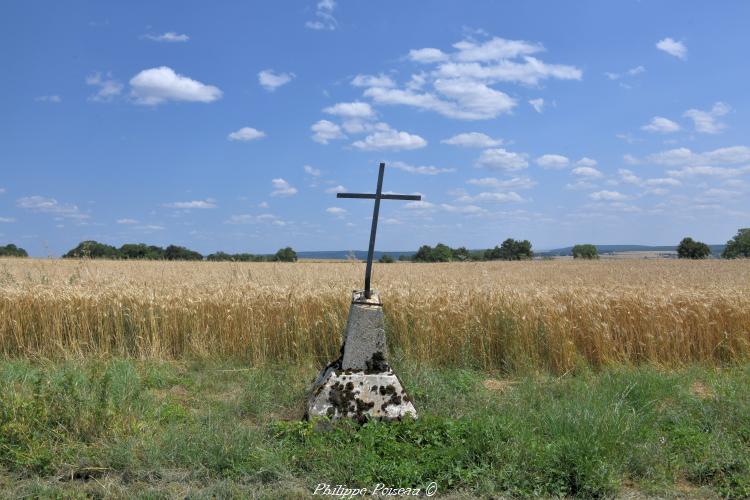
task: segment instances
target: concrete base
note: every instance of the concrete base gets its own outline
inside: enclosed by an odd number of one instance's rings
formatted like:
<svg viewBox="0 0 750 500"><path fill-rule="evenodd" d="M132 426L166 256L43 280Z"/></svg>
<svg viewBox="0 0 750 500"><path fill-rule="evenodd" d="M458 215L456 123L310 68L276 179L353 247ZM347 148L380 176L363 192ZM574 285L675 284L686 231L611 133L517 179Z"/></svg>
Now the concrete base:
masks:
<svg viewBox="0 0 750 500"><path fill-rule="evenodd" d="M326 416L331 419L350 418L363 423L372 418L391 420L399 420L407 416L417 418L417 413L397 376L390 369L386 372L374 373L343 371L330 367L323 371L316 382L307 404L307 417L318 416Z"/></svg>
<svg viewBox="0 0 750 500"><path fill-rule="evenodd" d="M368 299L360 292L355 292L350 310L344 344L341 357L323 369L313 384L308 398L306 412L306 417L326 416L332 419L352 418L362 422L370 418L387 419L400 419L406 416L417 418L416 410L398 378L386 362L387 352L382 305L376 292Z"/></svg>

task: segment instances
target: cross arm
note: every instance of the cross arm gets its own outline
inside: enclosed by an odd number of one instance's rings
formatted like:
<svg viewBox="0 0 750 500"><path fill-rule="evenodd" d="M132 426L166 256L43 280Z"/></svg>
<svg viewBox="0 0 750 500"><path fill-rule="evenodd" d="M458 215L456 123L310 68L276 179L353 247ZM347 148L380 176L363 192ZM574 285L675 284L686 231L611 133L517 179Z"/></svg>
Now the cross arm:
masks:
<svg viewBox="0 0 750 500"><path fill-rule="evenodd" d="M378 198L389 200L406 200L421 201L421 195L410 195L388 194L383 194ZM376 194L356 193L337 193L337 198L344 198L367 199L376 199Z"/></svg>

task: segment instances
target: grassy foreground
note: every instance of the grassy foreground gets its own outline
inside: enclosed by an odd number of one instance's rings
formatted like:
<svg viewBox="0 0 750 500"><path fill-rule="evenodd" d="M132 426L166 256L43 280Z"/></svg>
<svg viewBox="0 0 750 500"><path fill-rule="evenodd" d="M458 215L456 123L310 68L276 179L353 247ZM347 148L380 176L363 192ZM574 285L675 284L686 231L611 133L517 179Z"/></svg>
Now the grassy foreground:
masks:
<svg viewBox="0 0 750 500"><path fill-rule="evenodd" d="M723 369L695 367L671 373L651 368L586 370L560 377L535 375L506 380L481 371L400 366L400 374L422 415L419 420L388 425L376 422L361 427L301 422L305 385L316 372L313 366L247 368L240 365L113 360L55 363L4 361L0 367L0 496L70 496L101 495L120 497L309 497L319 482L371 488L380 483L393 487L425 487L434 480L440 496L548 496L675 495L747 497L750 493L750 365Z"/></svg>

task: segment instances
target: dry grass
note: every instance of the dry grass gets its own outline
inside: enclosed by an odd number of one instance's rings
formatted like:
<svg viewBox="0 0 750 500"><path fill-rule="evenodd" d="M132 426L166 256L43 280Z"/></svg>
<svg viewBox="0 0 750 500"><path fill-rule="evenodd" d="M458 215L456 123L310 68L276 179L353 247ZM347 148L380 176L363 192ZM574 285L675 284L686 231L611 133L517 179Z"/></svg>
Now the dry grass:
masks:
<svg viewBox="0 0 750 500"><path fill-rule="evenodd" d="M595 262L559 261L375 265L374 280L384 299L392 356L441 365L459 365L501 370L538 369L562 374L582 364L596 367L609 364L647 362L670 367L698 361L713 364L750 360L750 261L687 262L666 260L612 260ZM219 263L74 261L1 259L0 264L0 356L60 358L100 356L128 356L140 358L234 357L255 365L271 362L326 362L337 355L347 315L350 290L362 285L363 263Z"/></svg>

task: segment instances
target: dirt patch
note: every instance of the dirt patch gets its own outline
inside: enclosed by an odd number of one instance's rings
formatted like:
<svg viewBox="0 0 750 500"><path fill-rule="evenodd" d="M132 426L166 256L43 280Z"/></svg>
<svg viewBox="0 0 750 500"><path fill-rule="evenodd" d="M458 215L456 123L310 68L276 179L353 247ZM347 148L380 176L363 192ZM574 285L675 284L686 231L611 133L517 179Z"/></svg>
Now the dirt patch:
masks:
<svg viewBox="0 0 750 500"><path fill-rule="evenodd" d="M486 389L494 392L503 393L512 387L516 383L515 381L507 380L487 379L482 382L482 384Z"/></svg>
<svg viewBox="0 0 750 500"><path fill-rule="evenodd" d="M696 380L691 386L691 392L696 396L701 399L714 399L715 395L714 391L701 382Z"/></svg>

